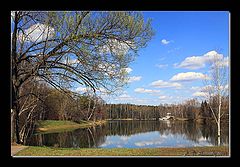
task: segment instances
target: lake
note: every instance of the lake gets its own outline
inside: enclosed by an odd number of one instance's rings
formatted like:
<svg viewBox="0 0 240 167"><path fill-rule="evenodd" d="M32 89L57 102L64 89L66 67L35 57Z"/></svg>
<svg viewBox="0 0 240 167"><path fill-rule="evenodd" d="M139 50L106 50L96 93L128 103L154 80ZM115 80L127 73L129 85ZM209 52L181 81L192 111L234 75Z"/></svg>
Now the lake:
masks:
<svg viewBox="0 0 240 167"><path fill-rule="evenodd" d="M212 146L217 145L217 126L213 123L198 123L190 121L120 121L112 120L114 121L109 121L104 125L98 126L93 128L77 129L73 131L63 132L59 133L37 134L33 134L27 141L27 145L36 146L46 146L68 148L147 148L170 147L181 147L204 146ZM228 145L229 141L229 132L228 125L222 125L221 145Z"/></svg>

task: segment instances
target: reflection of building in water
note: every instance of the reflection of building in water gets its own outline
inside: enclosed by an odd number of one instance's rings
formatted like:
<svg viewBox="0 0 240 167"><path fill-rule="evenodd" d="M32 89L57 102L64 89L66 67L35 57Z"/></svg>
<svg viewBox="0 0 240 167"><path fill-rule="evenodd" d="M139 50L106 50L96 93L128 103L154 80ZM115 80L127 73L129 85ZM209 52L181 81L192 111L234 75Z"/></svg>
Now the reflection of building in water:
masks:
<svg viewBox="0 0 240 167"><path fill-rule="evenodd" d="M171 123L168 119L167 121L166 119L167 127L171 127Z"/></svg>

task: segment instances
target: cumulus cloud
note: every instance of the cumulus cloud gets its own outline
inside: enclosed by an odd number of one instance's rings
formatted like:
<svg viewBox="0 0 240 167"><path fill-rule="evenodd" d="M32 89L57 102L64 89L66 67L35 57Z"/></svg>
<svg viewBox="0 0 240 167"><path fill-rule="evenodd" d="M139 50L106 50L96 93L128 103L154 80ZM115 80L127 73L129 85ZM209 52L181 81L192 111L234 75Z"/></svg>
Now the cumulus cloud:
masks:
<svg viewBox="0 0 240 167"><path fill-rule="evenodd" d="M134 91L138 93L158 93L161 91L159 90L145 89L143 88L136 88Z"/></svg>
<svg viewBox="0 0 240 167"><path fill-rule="evenodd" d="M167 82L162 80L158 80L153 82L149 85L159 88L170 88L171 87L180 88L182 85L178 83L174 82Z"/></svg>
<svg viewBox="0 0 240 167"><path fill-rule="evenodd" d="M182 68L194 70L198 69L203 68L205 67L207 63L212 62L214 60L216 60L220 62L227 62L228 58L224 58L222 54L220 54L213 50L214 51L210 51L205 54L201 56L193 56L185 58L185 60L180 63L177 63L173 65L178 68Z"/></svg>
<svg viewBox="0 0 240 167"><path fill-rule="evenodd" d="M51 39L54 35L55 31L54 28L51 27L44 24L38 23L36 24L35 24L29 27L28 29L24 30L24 34L21 32L18 37L19 40L21 41L25 41L38 42L43 41L49 39Z"/></svg>
<svg viewBox="0 0 240 167"><path fill-rule="evenodd" d="M140 76L132 76L131 78L130 76L128 82L131 83L131 82L140 81L142 77Z"/></svg>
<svg viewBox="0 0 240 167"><path fill-rule="evenodd" d="M170 43L170 41L165 40L167 39L162 39L161 42L163 45L166 45Z"/></svg>
<svg viewBox="0 0 240 167"><path fill-rule="evenodd" d="M194 93L193 92L192 96L199 97L207 97L208 94L205 92L200 92L198 91Z"/></svg>
<svg viewBox="0 0 240 167"><path fill-rule="evenodd" d="M179 73L173 76L170 80L171 81L190 81L202 79L209 79L209 78L208 76L201 73L193 72L188 72L184 73Z"/></svg>

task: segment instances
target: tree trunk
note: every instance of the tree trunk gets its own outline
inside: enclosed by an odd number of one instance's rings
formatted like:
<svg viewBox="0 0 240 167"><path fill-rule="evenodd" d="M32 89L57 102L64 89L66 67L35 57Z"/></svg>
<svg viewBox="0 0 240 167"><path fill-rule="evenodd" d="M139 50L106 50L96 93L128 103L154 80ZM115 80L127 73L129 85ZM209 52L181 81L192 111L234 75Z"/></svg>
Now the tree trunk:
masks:
<svg viewBox="0 0 240 167"><path fill-rule="evenodd" d="M12 98L13 102L12 105L14 117L15 126L15 130L16 142L17 144L21 144L20 136L19 131L19 118L20 106L18 98L19 96L18 88L13 88L12 91Z"/></svg>
<svg viewBox="0 0 240 167"><path fill-rule="evenodd" d="M218 130L218 145L222 144L221 143L220 136L221 138L221 98L219 95L219 100L218 113L218 124L217 122Z"/></svg>
<svg viewBox="0 0 240 167"><path fill-rule="evenodd" d="M12 106L14 118L15 125L15 129L16 143L20 144L21 143L20 139L19 130L19 114L20 110L19 99L19 94L20 86L17 87L16 84L17 80L18 82L17 73L17 51L16 53L17 45L16 47L17 39L17 31L18 15L16 11L15 13L14 23L14 27L12 37L12 41L11 45L12 47L11 56L11 60L12 68L11 66L12 72L12 92Z"/></svg>
<svg viewBox="0 0 240 167"><path fill-rule="evenodd" d="M14 131L15 127L14 129L15 126L14 121L15 123L14 118L14 112L12 108L11 111L11 143L13 143L15 139L15 135L14 137L15 133L15 129Z"/></svg>
<svg viewBox="0 0 240 167"><path fill-rule="evenodd" d="M16 104L15 113L15 131L16 135L15 133L16 137L16 142L17 144L21 144L19 130L19 104Z"/></svg>

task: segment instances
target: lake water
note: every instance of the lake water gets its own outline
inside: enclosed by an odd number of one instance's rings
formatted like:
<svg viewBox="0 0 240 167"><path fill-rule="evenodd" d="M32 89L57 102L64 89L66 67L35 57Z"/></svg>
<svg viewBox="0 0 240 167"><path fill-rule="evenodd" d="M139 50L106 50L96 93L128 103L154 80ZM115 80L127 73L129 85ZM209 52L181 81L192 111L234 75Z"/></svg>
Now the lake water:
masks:
<svg viewBox="0 0 240 167"><path fill-rule="evenodd" d="M204 146L210 146L217 145L217 128L215 124L211 123L203 124L187 121L109 121L104 125L93 128L77 129L73 131L63 132L59 133L39 134L35 134L30 137L27 142L27 145L42 146L60 147L67 148L147 148L170 147L181 147ZM223 145L228 145L229 141L229 137L228 126L222 126L221 143Z"/></svg>

